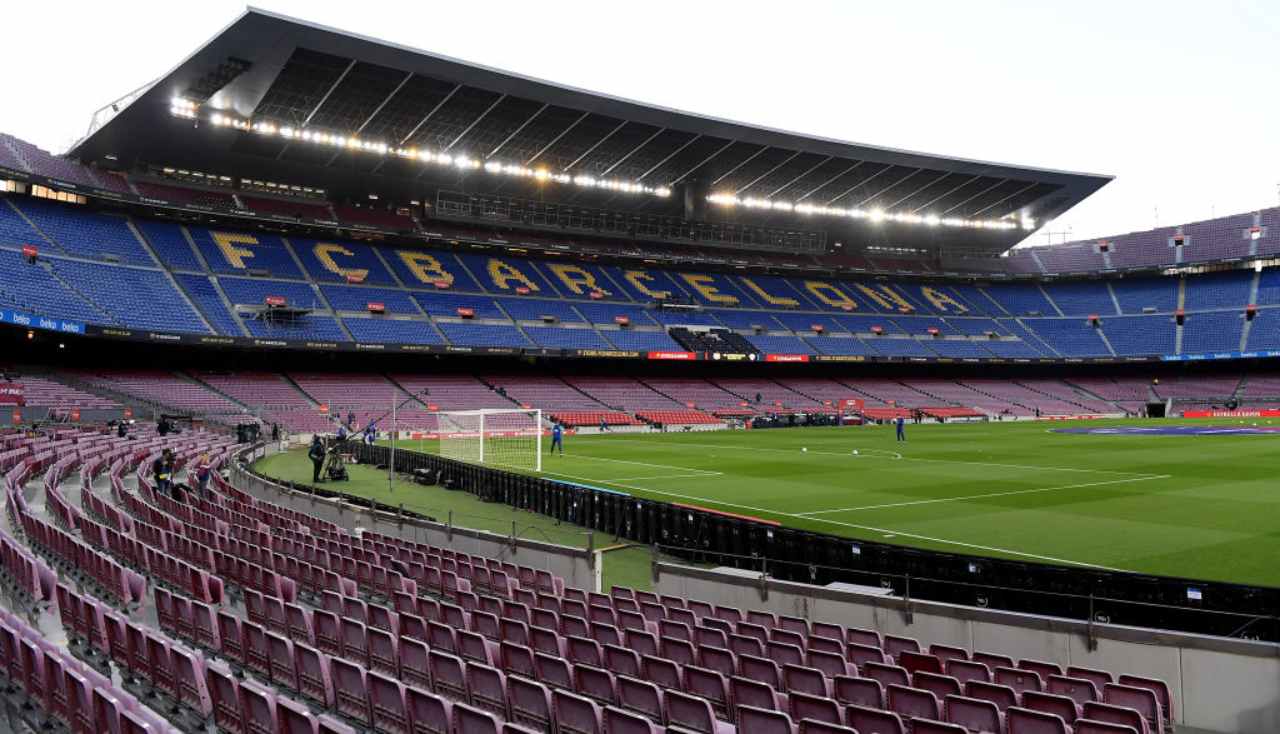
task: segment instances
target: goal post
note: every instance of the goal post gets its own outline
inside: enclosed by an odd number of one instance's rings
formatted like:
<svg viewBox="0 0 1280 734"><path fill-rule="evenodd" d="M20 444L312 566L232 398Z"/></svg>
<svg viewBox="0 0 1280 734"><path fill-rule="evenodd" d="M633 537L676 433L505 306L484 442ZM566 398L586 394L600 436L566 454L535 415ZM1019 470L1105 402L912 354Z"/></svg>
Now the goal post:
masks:
<svg viewBox="0 0 1280 734"><path fill-rule="evenodd" d="M445 411L435 413L439 452L442 457L470 463L489 465L518 470L540 472L542 467L543 416L541 410L521 409L483 409L467 411Z"/></svg>

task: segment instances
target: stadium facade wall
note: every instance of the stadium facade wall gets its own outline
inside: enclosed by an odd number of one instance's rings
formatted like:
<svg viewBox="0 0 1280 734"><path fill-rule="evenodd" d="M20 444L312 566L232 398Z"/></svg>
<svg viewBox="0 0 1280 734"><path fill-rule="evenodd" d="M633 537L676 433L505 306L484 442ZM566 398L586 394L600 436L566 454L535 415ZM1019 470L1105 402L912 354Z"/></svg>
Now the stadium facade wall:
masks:
<svg viewBox="0 0 1280 734"><path fill-rule="evenodd" d="M1280 645L1275 644L1099 624L1040 616L875 595L742 575L738 570L703 569L664 563L654 563L654 591L740 609L757 609L814 620L827 620L969 649L1009 651L1020 657L1093 668L1121 671L1145 671L1169 683L1176 724L1227 734L1273 734L1280 729ZM1090 650L1090 636L1098 643Z"/></svg>

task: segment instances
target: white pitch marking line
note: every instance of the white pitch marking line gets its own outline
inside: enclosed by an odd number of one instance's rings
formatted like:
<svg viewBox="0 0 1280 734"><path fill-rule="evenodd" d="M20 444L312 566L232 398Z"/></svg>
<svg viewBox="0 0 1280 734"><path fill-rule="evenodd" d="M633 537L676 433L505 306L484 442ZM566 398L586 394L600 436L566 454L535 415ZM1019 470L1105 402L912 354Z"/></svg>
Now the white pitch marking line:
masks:
<svg viewBox="0 0 1280 734"><path fill-rule="evenodd" d="M650 467L654 468L675 470L691 474L720 475L722 472L670 465L643 462L631 460L624 460L580 454L573 454L570 458L609 462Z"/></svg>
<svg viewBox="0 0 1280 734"><path fill-rule="evenodd" d="M645 487L597 480L586 480L604 484L615 484L620 487L659 495L670 496L709 504L747 510L751 512L802 519L831 524L883 535L888 538L896 535L924 541L1022 557L1062 564L1110 571L1123 572L1125 570L1095 564L996 547L951 540L902 531L838 521L816 517L806 517L790 513L782 513L772 510L677 493L650 489Z"/></svg>
<svg viewBox="0 0 1280 734"><path fill-rule="evenodd" d="M797 516L808 517L816 515L858 511L863 511L921 505L956 502L1017 495L1040 493L1061 490L1090 487L1146 481L1154 479L1169 479L1172 475L1152 475L1088 483L1082 483L1043 488L1016 490L965 496L901 502L857 507L797 513Z"/></svg>
<svg viewBox="0 0 1280 734"><path fill-rule="evenodd" d="M598 483L612 483L632 481L640 481L666 479L687 478L708 478L716 476L722 476L724 472L710 472L694 474L688 473L651 476L630 477L606 479L585 479L572 475L549 471L545 471L541 473L572 478L584 481L594 481Z"/></svg>
<svg viewBox="0 0 1280 734"><path fill-rule="evenodd" d="M1052 471L1086 473L1098 473L1133 476L1154 477L1160 475L1113 470L1106 470L1072 467L1060 467L969 461L900 456L905 461L1010 468L1040 471ZM676 442L656 444L630 439L620 439L616 442L645 443L650 446L660 445L664 448L708 448L755 452L799 453L798 449L782 449L763 447L749 447L726 445ZM811 451L806 453L828 456L850 457L850 453Z"/></svg>

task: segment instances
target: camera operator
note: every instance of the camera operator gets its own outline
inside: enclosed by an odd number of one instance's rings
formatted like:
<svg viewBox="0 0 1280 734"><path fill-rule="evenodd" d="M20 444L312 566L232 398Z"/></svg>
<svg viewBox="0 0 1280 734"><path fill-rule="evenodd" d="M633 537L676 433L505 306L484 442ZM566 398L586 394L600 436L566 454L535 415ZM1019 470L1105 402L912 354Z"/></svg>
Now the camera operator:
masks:
<svg viewBox="0 0 1280 734"><path fill-rule="evenodd" d="M326 457L326 450L321 438L319 435L315 435L308 451L308 456L312 463L313 469L313 483L319 483L321 480L320 474Z"/></svg>

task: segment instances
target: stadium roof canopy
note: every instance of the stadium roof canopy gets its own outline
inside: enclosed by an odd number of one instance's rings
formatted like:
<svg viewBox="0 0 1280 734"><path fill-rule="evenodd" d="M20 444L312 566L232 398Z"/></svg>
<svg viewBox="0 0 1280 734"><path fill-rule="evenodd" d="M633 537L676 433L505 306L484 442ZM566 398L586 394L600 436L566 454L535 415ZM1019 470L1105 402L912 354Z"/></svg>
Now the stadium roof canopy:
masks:
<svg viewBox="0 0 1280 734"><path fill-rule="evenodd" d="M512 74L250 8L162 78L99 112L88 134L70 153L87 162L125 166L162 163L217 174L326 188L333 195L360 199L369 194L433 201L437 191L491 194L613 210L824 231L833 240L953 251L1001 252L1107 183L1111 177L962 159L814 137L653 106ZM734 198L734 206L708 202L709 197Z"/></svg>

